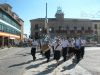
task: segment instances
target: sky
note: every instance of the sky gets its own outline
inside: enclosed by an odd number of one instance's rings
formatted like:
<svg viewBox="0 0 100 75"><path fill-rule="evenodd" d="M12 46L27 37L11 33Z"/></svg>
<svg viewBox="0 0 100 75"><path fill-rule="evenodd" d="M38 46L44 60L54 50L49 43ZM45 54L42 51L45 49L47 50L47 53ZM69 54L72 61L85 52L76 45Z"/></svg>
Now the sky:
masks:
<svg viewBox="0 0 100 75"><path fill-rule="evenodd" d="M90 19L96 19L100 20L100 0L0 0L0 3L5 3L5 2L11 5L12 7L12 11L13 11L19 15L19 16L24 22L24 34L27 34L29 37L30 33L30 20L38 18L44 18L46 13L45 14L45 9L46 3L47 1L48 6L47 15L48 13L47 17L50 18L54 18L55 16L56 10L57 12L57 7L61 7L63 12L64 12L64 17L67 18L75 18Z"/></svg>

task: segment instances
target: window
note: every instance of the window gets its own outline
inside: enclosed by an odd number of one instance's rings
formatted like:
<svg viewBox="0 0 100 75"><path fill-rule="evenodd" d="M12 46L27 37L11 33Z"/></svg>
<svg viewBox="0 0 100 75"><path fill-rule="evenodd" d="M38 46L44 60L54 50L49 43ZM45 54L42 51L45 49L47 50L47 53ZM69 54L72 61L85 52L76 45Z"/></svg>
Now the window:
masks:
<svg viewBox="0 0 100 75"><path fill-rule="evenodd" d="M9 9L5 8L6 11L9 11L7 10Z"/></svg>
<svg viewBox="0 0 100 75"><path fill-rule="evenodd" d="M94 28L97 29L97 24L96 25L95 23Z"/></svg>
<svg viewBox="0 0 100 75"><path fill-rule="evenodd" d="M62 28L62 26L59 26L59 32Z"/></svg>
<svg viewBox="0 0 100 75"><path fill-rule="evenodd" d="M7 32L9 32L9 27L7 27Z"/></svg>
<svg viewBox="0 0 100 75"><path fill-rule="evenodd" d="M19 24L8 15L5 13L1 13L0 11L0 16L2 16L2 19L13 26L19 29L21 29Z"/></svg>
<svg viewBox="0 0 100 75"><path fill-rule="evenodd" d="M81 27L81 30L84 30L84 27Z"/></svg>
<svg viewBox="0 0 100 75"><path fill-rule="evenodd" d="M91 30L91 27L88 27L88 30Z"/></svg>
<svg viewBox="0 0 100 75"><path fill-rule="evenodd" d="M2 12L0 10L0 17L2 20Z"/></svg>
<svg viewBox="0 0 100 75"><path fill-rule="evenodd" d="M75 25L74 30L77 30L77 27Z"/></svg>
<svg viewBox="0 0 100 75"><path fill-rule="evenodd" d="M1 24L1 31L4 31L4 26L5 25Z"/></svg>
<svg viewBox="0 0 100 75"><path fill-rule="evenodd" d="M35 24L35 29L38 30L39 28L38 24Z"/></svg>
<svg viewBox="0 0 100 75"><path fill-rule="evenodd" d="M6 32L6 28L4 24L3 27L3 31Z"/></svg>
<svg viewBox="0 0 100 75"><path fill-rule="evenodd" d="M68 27L67 25L66 30L69 30L69 26Z"/></svg>

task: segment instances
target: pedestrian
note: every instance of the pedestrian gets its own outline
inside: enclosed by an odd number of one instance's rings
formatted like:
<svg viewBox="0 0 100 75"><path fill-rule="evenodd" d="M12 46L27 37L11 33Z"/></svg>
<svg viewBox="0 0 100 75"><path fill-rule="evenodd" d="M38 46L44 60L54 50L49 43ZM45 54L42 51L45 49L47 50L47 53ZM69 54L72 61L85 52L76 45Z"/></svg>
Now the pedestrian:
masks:
<svg viewBox="0 0 100 75"><path fill-rule="evenodd" d="M74 44L75 42L74 38L70 38L69 40L69 44L68 48L69 46L68 50L68 54L69 58L73 56L74 54L75 56L75 51L74 46L75 48Z"/></svg>
<svg viewBox="0 0 100 75"><path fill-rule="evenodd" d="M54 55L54 47L56 40L55 42L55 38L51 43L52 52Z"/></svg>
<svg viewBox="0 0 100 75"><path fill-rule="evenodd" d="M62 51L63 61L65 62L66 61L66 57L68 53L68 44L69 46L68 37L67 39L63 39L61 43L62 47Z"/></svg>
<svg viewBox="0 0 100 75"><path fill-rule="evenodd" d="M59 60L61 56L61 52L62 48L61 44L60 39L57 39L56 37L56 42L54 46L54 59L55 61L56 59L57 65L59 65Z"/></svg>
<svg viewBox="0 0 100 75"><path fill-rule="evenodd" d="M45 44L41 46L41 50L45 57L46 57L47 61L48 63L50 59L50 55L51 51L50 50L50 46L49 41L47 41L44 43Z"/></svg>
<svg viewBox="0 0 100 75"><path fill-rule="evenodd" d="M81 39L77 37L75 39L75 55L77 63L80 61L80 55L81 51L80 53L81 43Z"/></svg>
<svg viewBox="0 0 100 75"><path fill-rule="evenodd" d="M80 50L81 54L80 52L80 58L83 59L84 55L84 51L85 53L84 49L85 51L86 40L82 38L81 39L81 52Z"/></svg>
<svg viewBox="0 0 100 75"><path fill-rule="evenodd" d="M36 55L35 57L37 47L38 45L38 43L35 39L32 43L31 54L33 58L33 62L36 58Z"/></svg>

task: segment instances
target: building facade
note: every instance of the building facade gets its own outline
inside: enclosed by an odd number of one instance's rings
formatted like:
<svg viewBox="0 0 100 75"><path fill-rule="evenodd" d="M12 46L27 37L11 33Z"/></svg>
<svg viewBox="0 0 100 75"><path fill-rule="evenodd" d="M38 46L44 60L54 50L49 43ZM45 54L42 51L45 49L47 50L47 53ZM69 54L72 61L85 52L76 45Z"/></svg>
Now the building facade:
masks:
<svg viewBox="0 0 100 75"><path fill-rule="evenodd" d="M19 41L23 39L23 27L24 21L20 18L19 17L16 13L12 11L12 8L9 4L5 3L4 4L0 4L0 46L8 46L10 44L14 44L14 41L19 40Z"/></svg>
<svg viewBox="0 0 100 75"><path fill-rule="evenodd" d="M64 18L64 14L61 9L57 9L57 11L55 15L55 18L48 18L48 26L50 31L48 32L50 32L50 36L52 37L56 36L69 37L82 36L86 38L87 40L89 39L90 41L90 39L94 40L98 42L100 42L100 20L96 20L84 19L78 19L68 18ZM36 38L40 37L39 38L43 36L45 33L45 18L36 18L38 19L34 19L30 20L31 26L31 38Z"/></svg>

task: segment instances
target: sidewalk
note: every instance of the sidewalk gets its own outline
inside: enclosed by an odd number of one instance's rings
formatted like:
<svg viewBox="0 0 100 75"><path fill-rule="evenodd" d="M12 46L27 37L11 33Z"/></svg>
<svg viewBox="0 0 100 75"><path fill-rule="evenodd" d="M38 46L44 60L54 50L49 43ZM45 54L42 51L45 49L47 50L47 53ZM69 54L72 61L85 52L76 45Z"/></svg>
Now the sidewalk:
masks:
<svg viewBox="0 0 100 75"><path fill-rule="evenodd" d="M54 60L53 61L51 57L51 61L48 63L44 62L47 60L45 58L41 58L43 57L38 53L37 55L38 57L36 61L30 63L26 68L26 70L24 74L22 75L93 75L85 69L80 66L79 63L76 65L72 63L72 59L69 60L65 62L62 62L62 57L60 60L60 64L61 65L57 66L55 61Z"/></svg>

